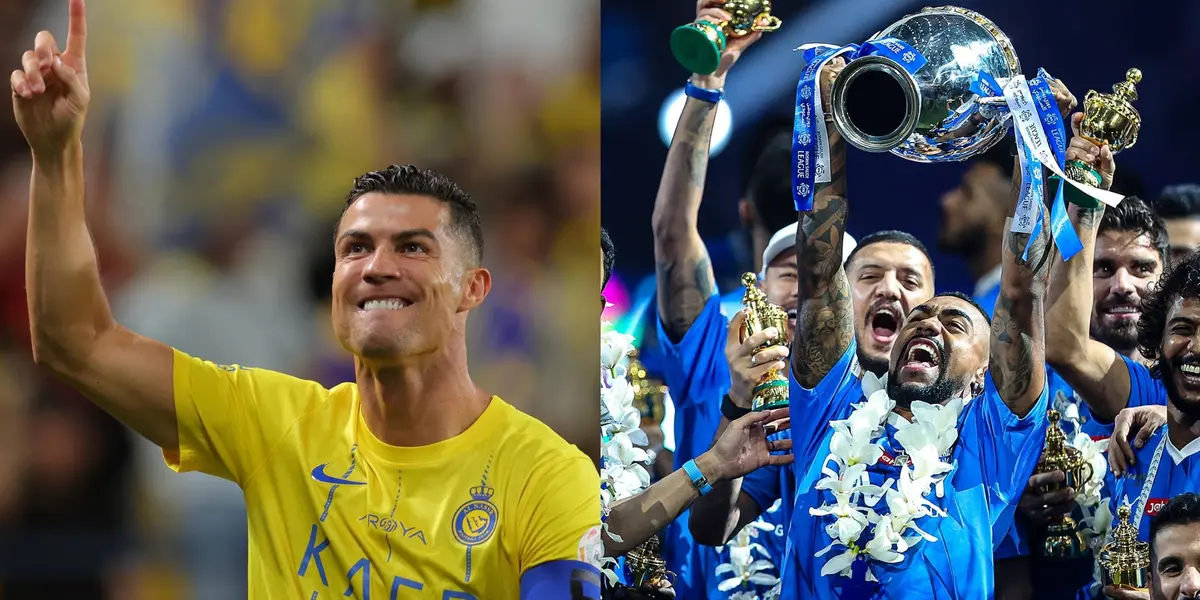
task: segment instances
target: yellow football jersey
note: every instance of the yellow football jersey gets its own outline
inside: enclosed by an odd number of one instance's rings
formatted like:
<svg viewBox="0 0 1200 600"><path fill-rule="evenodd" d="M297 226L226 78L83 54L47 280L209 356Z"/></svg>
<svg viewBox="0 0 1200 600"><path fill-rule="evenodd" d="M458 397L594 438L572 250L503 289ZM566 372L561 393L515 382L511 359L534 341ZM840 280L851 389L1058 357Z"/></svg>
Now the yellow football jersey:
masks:
<svg viewBox="0 0 1200 600"><path fill-rule="evenodd" d="M381 442L367 428L360 412L358 386L344 383L328 391L319 384L266 370L212 364L175 351L174 384L180 451L164 453L169 466L178 471L197 470L235 481L245 490L249 531L249 595L253 600L343 598L380 599L495 600L518 599L521 573L542 563L558 560L594 562L599 549L599 479L591 460L544 425L495 396L479 419L459 436L424 447L394 447Z"/></svg>

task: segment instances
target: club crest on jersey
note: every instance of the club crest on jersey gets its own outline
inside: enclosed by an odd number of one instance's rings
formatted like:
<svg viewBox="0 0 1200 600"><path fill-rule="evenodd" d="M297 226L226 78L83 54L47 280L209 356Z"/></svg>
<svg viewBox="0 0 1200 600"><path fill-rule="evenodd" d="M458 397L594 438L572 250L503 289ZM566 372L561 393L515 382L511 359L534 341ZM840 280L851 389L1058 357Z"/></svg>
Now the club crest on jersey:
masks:
<svg viewBox="0 0 1200 600"><path fill-rule="evenodd" d="M498 521L498 510L490 500L496 490L484 484L470 488L471 499L460 506L453 519L455 539L460 543L467 546L473 546L481 544L488 540L494 532Z"/></svg>

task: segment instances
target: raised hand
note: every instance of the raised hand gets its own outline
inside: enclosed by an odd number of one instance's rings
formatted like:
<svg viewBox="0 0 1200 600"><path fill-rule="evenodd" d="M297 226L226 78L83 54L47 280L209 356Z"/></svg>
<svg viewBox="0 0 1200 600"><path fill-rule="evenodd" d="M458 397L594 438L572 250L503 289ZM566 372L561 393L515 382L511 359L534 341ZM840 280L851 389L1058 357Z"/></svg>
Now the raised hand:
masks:
<svg viewBox="0 0 1200 600"><path fill-rule="evenodd" d="M21 68L12 72L10 79L16 120L35 155L58 152L80 138L90 100L90 91L87 79L85 52L87 30L84 0L70 0L69 11L70 18L65 51L60 51L60 46L49 31L41 31L36 35L34 48L24 53L21 60Z"/></svg>
<svg viewBox="0 0 1200 600"><path fill-rule="evenodd" d="M1057 79L1049 78L1047 84L1053 94L1061 115L1066 118L1076 107L1078 103L1076 98L1062 81Z"/></svg>
<svg viewBox="0 0 1200 600"><path fill-rule="evenodd" d="M1104 588L1103 592L1106 597L1113 600L1151 600L1150 594L1146 591L1122 589L1111 585Z"/></svg>
<svg viewBox="0 0 1200 600"><path fill-rule="evenodd" d="M822 68L819 78L819 82L822 104L827 112L830 110L831 102L831 91L832 85L838 75L845 67L847 63L843 57L839 56L828 61Z"/></svg>
<svg viewBox="0 0 1200 600"><path fill-rule="evenodd" d="M1067 161L1078 160L1093 166L1101 175L1101 189L1107 190L1111 187L1116 167L1112 151L1107 144L1099 146L1082 136L1080 132L1080 126L1083 119L1083 113L1075 113L1071 119L1071 125L1073 136L1068 146L1066 156Z"/></svg>
<svg viewBox="0 0 1200 600"><path fill-rule="evenodd" d="M694 75L693 80L696 84L706 88L715 89L722 87L726 73L739 58L744 51L760 39L764 33L755 31L743 37L727 37L726 47L722 55L718 68L710 75ZM697 14L696 21L708 21L718 26L732 20L732 15L721 8L727 0L698 0L697 5ZM764 16L760 18L759 23L765 23L768 19Z"/></svg>
<svg viewBox="0 0 1200 600"><path fill-rule="evenodd" d="M1070 512L1075 507L1075 491L1071 488L1064 488L1057 491L1041 494L1037 491L1038 487L1049 484L1064 481L1065 475L1061 470L1047 473L1041 473L1031 476L1026 489L1019 501L1018 508L1030 522L1041 524L1045 523L1052 517Z"/></svg>
<svg viewBox="0 0 1200 600"><path fill-rule="evenodd" d="M768 441L766 437L790 426L789 408L753 412L732 421L711 448L696 459L698 465L711 481L721 481L739 478L763 466L791 464L794 460L793 454L772 455L771 452L792 450L791 439Z"/></svg>
<svg viewBox="0 0 1200 600"><path fill-rule="evenodd" d="M787 366L785 360L789 353L787 346L774 346L760 351L759 347L768 340L776 339L780 333L774 328L769 328L747 338L744 343L740 341L741 331L745 323L746 316L744 311L739 311L729 323L725 354L729 367L731 379L730 397L739 408L752 409L752 396L754 387L762 376L773 370L783 370Z"/></svg>

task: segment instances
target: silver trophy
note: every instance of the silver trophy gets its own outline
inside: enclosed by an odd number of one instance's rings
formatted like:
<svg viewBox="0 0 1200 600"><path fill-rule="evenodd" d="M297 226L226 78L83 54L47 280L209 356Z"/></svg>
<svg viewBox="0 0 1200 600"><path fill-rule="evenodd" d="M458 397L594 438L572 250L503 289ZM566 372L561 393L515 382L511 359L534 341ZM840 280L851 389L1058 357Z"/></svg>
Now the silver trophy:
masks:
<svg viewBox="0 0 1200 600"><path fill-rule="evenodd" d="M830 99L833 122L845 141L855 147L869 152L888 152L905 159L923 163L959 161L984 152L1005 137L1010 123L1002 97L982 101L976 84L982 72L1001 85L1022 70L1008 37L989 20L974 11L948 6L925 9L905 17L871 38L898 38L923 55L928 63L911 75L893 59L873 54L851 61L833 82Z"/></svg>

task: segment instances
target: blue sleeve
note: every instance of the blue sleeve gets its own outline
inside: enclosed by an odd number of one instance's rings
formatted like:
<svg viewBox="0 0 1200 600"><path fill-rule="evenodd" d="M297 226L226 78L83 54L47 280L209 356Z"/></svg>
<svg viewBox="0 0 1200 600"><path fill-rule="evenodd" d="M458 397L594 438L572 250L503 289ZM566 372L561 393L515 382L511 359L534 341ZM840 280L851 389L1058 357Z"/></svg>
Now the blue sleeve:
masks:
<svg viewBox="0 0 1200 600"><path fill-rule="evenodd" d="M989 289L984 293L974 298L977 304L985 310L989 317L989 318L993 316L994 309L998 298L1000 286L997 284Z"/></svg>
<svg viewBox="0 0 1200 600"><path fill-rule="evenodd" d="M1024 417L1018 418L1000 398L990 371L985 377L985 392L970 402L966 409L967 414L960 436L964 456L959 462L961 468L978 465L980 480L986 487L994 537L1004 535L1012 521L1016 504L1024 490L1040 456L1045 440L1049 386L1044 386L1035 404Z"/></svg>
<svg viewBox="0 0 1200 600"><path fill-rule="evenodd" d="M861 380L855 375L853 367L857 350L856 342L853 337L845 352L813 390L805 389L791 374L789 404L791 411L791 435L793 442L793 453L798 457L797 464L807 457L815 457L831 421L842 417L847 405L861 401Z"/></svg>
<svg viewBox="0 0 1200 600"><path fill-rule="evenodd" d="M1030 555L1026 533L1024 529L1016 518L1013 518L1011 523L1008 528L1003 537L999 539L994 549L994 556L995 560L1000 560Z"/></svg>
<svg viewBox="0 0 1200 600"><path fill-rule="evenodd" d="M664 382L669 389L674 406L675 465L677 469L709 448L721 420L720 404L730 385L730 376L724 352L729 321L722 314L720 297L714 293L679 343L671 342L664 329L660 316L657 320L659 345L663 359Z"/></svg>
<svg viewBox="0 0 1200 600"><path fill-rule="evenodd" d="M1151 376L1149 369L1140 363L1126 356L1120 355L1128 370L1130 385L1130 392L1127 407L1134 407L1160 405L1168 405L1165 385L1159 380Z"/></svg>
<svg viewBox="0 0 1200 600"><path fill-rule="evenodd" d="M601 600L600 581L601 575L600 570L592 565L581 561L557 560L540 564L522 573L520 584L520 600L540 600L552 598L560 598L564 600Z"/></svg>

